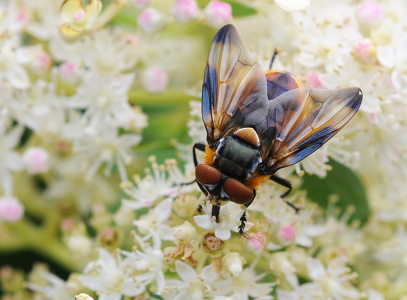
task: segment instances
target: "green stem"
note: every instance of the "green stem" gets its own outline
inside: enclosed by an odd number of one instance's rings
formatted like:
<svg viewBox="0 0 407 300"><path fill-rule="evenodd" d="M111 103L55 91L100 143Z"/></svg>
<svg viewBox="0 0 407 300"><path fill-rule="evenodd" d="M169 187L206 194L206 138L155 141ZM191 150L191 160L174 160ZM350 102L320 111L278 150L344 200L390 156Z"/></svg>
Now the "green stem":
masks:
<svg viewBox="0 0 407 300"><path fill-rule="evenodd" d="M14 252L29 249L34 251L70 271L74 271L77 269L71 255L68 250L55 236L51 236L49 231L38 227L26 220L23 219L15 223L3 223L0 227L0 237L1 241L0 246L0 252Z"/></svg>

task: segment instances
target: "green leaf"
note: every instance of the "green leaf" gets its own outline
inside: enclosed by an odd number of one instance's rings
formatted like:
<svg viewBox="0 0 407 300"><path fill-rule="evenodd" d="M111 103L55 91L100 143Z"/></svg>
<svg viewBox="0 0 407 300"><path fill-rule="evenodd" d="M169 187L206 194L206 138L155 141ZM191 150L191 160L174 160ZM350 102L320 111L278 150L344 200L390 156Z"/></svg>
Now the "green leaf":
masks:
<svg viewBox="0 0 407 300"><path fill-rule="evenodd" d="M114 25L126 27L134 29L137 28L137 12L133 9L125 8L127 9L121 9L114 17L109 23L109 24Z"/></svg>
<svg viewBox="0 0 407 300"><path fill-rule="evenodd" d="M368 219L369 215L369 208L368 201L363 184L355 173L350 169L339 163L334 160L330 160L329 163L333 168L325 178L320 178L314 175L304 175L303 180L302 189L307 190L309 199L318 204L323 208L327 208L330 196L334 195L338 197L338 201L336 204L340 209L342 214L350 204L356 208L349 221L359 220L362 226Z"/></svg>
<svg viewBox="0 0 407 300"><path fill-rule="evenodd" d="M232 13L233 17L243 17L257 14L257 11L251 7L234 0L222 0L222 1L230 4L232 9ZM202 8L204 8L208 5L210 1L208 0L198 0L198 5Z"/></svg>
<svg viewBox="0 0 407 300"><path fill-rule="evenodd" d="M243 17L257 14L257 11L253 8L245 5L239 2L231 0L227 0L223 2L226 2L230 4L232 8L232 13L233 17Z"/></svg>
<svg viewBox="0 0 407 300"><path fill-rule="evenodd" d="M161 94L151 94L144 92L133 92L130 96L131 102L141 106L143 111L148 117L148 127L143 130L143 139L141 144L137 148L136 155L146 158L151 155L155 155L160 163L167 158L176 158L176 150L172 143L174 139L183 143L187 143L191 140L188 135L188 129L186 125L189 118L189 101L194 98L180 91L168 91Z"/></svg>

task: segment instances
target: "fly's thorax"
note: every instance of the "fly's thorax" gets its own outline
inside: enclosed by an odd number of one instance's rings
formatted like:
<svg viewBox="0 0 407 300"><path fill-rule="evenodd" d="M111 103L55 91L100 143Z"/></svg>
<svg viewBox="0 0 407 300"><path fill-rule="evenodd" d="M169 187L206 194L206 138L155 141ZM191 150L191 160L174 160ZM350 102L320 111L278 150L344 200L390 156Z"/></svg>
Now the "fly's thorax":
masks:
<svg viewBox="0 0 407 300"><path fill-rule="evenodd" d="M245 181L256 171L257 167L262 161L259 149L260 144L257 133L251 128L241 128L232 135L221 139L217 148L214 160L214 166L218 169L225 175L243 182Z"/></svg>

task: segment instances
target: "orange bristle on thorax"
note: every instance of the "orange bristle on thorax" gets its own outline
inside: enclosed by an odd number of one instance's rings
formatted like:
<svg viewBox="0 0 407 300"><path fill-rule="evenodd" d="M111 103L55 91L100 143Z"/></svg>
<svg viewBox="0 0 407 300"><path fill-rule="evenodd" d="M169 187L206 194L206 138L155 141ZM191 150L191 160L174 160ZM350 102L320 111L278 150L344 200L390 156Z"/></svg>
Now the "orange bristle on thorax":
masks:
<svg viewBox="0 0 407 300"><path fill-rule="evenodd" d="M215 149L211 149L209 145L207 144L205 148L205 154L203 160L204 160L204 164L208 165L213 166L214 162L214 158L216 153L216 151Z"/></svg>
<svg viewBox="0 0 407 300"><path fill-rule="evenodd" d="M257 189L258 186L265 181L269 179L271 175L259 175L257 172L251 176L245 183L245 185L249 188L253 190Z"/></svg>

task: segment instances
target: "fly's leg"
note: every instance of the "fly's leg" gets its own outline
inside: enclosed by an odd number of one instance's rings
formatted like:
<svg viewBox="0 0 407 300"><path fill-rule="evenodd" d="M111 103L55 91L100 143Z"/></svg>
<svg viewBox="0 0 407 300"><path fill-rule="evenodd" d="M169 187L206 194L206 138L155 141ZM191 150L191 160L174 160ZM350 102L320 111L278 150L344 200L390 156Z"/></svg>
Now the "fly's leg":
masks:
<svg viewBox="0 0 407 300"><path fill-rule="evenodd" d="M240 226L239 224L238 228L239 233L241 236L244 235L244 230L247 220L246 214L246 210L245 210L242 215L240 219Z"/></svg>
<svg viewBox="0 0 407 300"><path fill-rule="evenodd" d="M195 143L193 146L193 159L195 167L198 165L197 157L196 152L197 149L203 152L205 151L205 144L201 143Z"/></svg>
<svg viewBox="0 0 407 300"><path fill-rule="evenodd" d="M195 143L193 146L193 159L195 167L198 165L196 150L205 151L205 144L201 143ZM196 182L201 190L206 196L207 194L207 192L206 191L200 183L195 179L196 180L194 180L190 182L181 184L182 185L187 185L192 184ZM202 206L200 205L199 204L197 209L200 214L202 211ZM218 213L219 215L219 212Z"/></svg>
<svg viewBox="0 0 407 300"><path fill-rule="evenodd" d="M220 210L220 206L214 205L212 205L212 211L211 213L212 217L215 217L215 220L218 224L219 222L219 216Z"/></svg>
<svg viewBox="0 0 407 300"><path fill-rule="evenodd" d="M270 176L270 179L278 184L279 184L289 189L281 195L281 197L285 202L285 203L293 209L294 209L297 214L300 210L300 209L290 202L286 201L284 198L289 195L292 190L292 186L290 182L287 180L279 177L273 174L273 175Z"/></svg>
<svg viewBox="0 0 407 300"><path fill-rule="evenodd" d="M239 224L238 228L239 233L241 236L244 235L244 230L246 225L247 219L246 209L251 205L253 202L256 196L256 190L253 190L253 198L249 203L245 204L245 206L246 208L243 213L241 217L240 218L240 226Z"/></svg>
<svg viewBox="0 0 407 300"><path fill-rule="evenodd" d="M275 49L269 65L269 70L272 70L272 66L278 53L278 51L279 50Z"/></svg>

